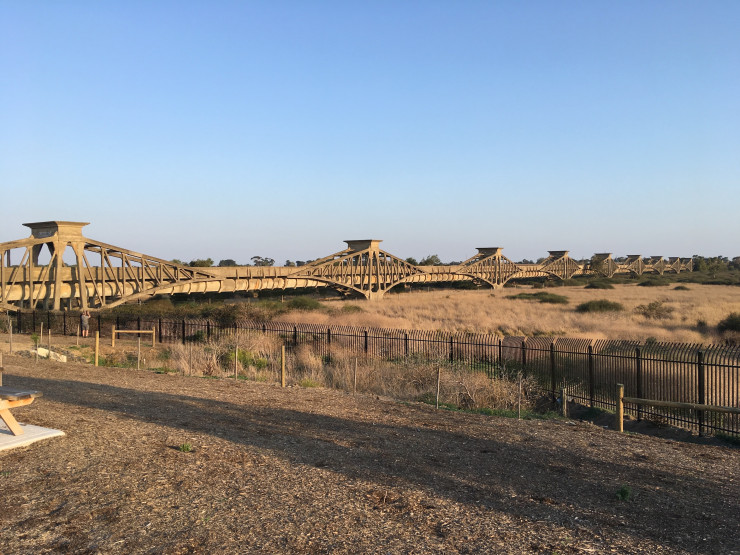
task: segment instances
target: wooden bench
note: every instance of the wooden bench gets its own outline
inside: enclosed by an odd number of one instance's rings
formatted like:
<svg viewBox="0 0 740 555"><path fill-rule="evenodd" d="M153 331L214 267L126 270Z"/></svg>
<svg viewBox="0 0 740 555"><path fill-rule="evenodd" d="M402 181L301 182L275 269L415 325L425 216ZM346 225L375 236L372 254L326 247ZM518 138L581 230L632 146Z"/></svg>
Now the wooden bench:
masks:
<svg viewBox="0 0 740 555"><path fill-rule="evenodd" d="M42 393L37 391L15 389L7 387L0 387L0 417L8 427L13 435L17 436L25 433L14 417L10 414L10 409L31 404L35 398L42 396Z"/></svg>

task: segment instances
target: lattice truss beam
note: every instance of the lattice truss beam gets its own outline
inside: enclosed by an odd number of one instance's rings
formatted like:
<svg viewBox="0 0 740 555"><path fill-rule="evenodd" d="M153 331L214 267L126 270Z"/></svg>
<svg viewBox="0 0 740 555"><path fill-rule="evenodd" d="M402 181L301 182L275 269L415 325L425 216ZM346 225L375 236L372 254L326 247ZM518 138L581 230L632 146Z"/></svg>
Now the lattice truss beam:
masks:
<svg viewBox="0 0 740 555"><path fill-rule="evenodd" d="M462 263L461 274L469 276L474 279L484 282L494 287L502 285L514 277L525 274L527 270L513 262L501 253L502 248L498 247L492 248L478 248L479 253Z"/></svg>
<svg viewBox="0 0 740 555"><path fill-rule="evenodd" d="M215 279L211 273L164 260L82 237L79 229L85 224L70 222L44 222L30 225L33 233L30 238L0 244L0 305L7 308L52 308L58 311L62 306L62 299L68 300L68 307L75 301L81 309L98 308L143 296L149 296L174 285ZM45 264L39 264L39 257L44 246L48 247L49 261ZM11 250L15 257L20 250L20 261L14 266L11 262ZM71 251L68 260L64 261L65 252Z"/></svg>
<svg viewBox="0 0 740 555"><path fill-rule="evenodd" d="M301 267L287 276L290 278L314 280L327 283L342 289L357 292L369 298L382 296L386 291L416 275L423 273L420 267L411 264L380 249L378 240L368 240L366 241L347 241L349 248Z"/></svg>

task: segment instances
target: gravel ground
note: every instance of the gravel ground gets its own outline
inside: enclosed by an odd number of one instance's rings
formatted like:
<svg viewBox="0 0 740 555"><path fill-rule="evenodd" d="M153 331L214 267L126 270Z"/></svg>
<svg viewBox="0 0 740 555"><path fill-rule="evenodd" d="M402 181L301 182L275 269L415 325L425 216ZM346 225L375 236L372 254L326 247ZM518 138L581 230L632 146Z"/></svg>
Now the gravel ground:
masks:
<svg viewBox="0 0 740 555"><path fill-rule="evenodd" d="M14 410L18 421L65 430L67 436L0 453L0 553L363 553L740 553L740 449L729 446L686 442L634 434L619 434L588 423L559 420L529 421L435 410L431 407L314 388L281 388L272 384L221 379L208 379L45 361L5 354L5 385L36 389L45 394L32 405ZM190 453L178 449L184 442L193 445ZM620 487L629 499L618 499Z"/></svg>

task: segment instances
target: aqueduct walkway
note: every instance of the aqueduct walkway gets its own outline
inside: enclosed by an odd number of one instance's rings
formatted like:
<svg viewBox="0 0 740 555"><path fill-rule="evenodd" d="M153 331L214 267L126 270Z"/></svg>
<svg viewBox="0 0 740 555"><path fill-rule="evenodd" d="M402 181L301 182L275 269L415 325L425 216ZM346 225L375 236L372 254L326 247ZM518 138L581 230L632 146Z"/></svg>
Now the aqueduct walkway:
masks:
<svg viewBox="0 0 740 555"><path fill-rule="evenodd" d="M596 254L584 265L569 257L568 251L549 251L549 256L538 264L517 264L505 257L501 248L478 248L478 253L458 265L415 266L379 248L380 240L348 240L346 249L299 267L190 267L86 238L82 233L85 222L50 221L23 224L31 229L31 237L0 244L0 308L7 310L22 308L39 308L59 310L65 308L96 309L110 307L160 294L190 294L194 293L275 290L310 287L328 287L374 299L381 298L389 289L402 284L434 283L470 280L493 287L500 287L510 280L537 277L569 278L579 275L601 275L605 277L627 273L635 274L692 271L692 259L629 256L624 263L616 263L609 253ZM68 249L73 255L75 263L66 264L62 258ZM38 263L44 247L48 249L49 263Z"/></svg>

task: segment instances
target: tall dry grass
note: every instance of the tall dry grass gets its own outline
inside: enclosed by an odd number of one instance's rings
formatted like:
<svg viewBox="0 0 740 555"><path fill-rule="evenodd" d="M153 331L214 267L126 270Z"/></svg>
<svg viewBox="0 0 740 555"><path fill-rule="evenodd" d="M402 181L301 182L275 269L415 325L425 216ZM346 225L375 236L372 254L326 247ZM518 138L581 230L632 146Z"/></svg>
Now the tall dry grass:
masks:
<svg viewBox="0 0 740 555"><path fill-rule="evenodd" d="M318 355L309 345L302 345L290 353L287 362L289 373L289 383L300 385L314 385L352 392L355 388L355 375L358 392L384 396L402 400L432 402L436 400L437 382L437 371L440 370L440 402L462 408L514 410L519 400L517 380L502 378L491 379L486 374L471 370L463 365L452 365L439 361L432 361L409 358L396 361L385 361L380 359L359 357L350 350L333 349L330 357ZM534 380L530 378L523 378L522 409L529 409L533 404L537 390Z"/></svg>
<svg viewBox="0 0 740 555"><path fill-rule="evenodd" d="M561 336L601 339L619 339L642 340L652 337L659 341L696 342L710 342L722 339L713 330L718 322L732 312L740 312L740 287L690 284L688 291L674 290L673 286L657 287L641 287L634 285L617 285L611 290L585 289L581 287L560 287L549 290L569 298L569 305L556 305L506 298L522 290L506 288L497 290L457 291L432 290L390 295L376 302L355 301L326 301L327 305L335 310L328 312L294 312L281 316L282 320L306 323L411 329L478 332L498 335ZM625 311L612 313L576 313L575 306L597 298L622 303ZM646 316L637 308L657 301L669 309L663 319ZM359 306L362 312L345 312L341 308L348 304Z"/></svg>
<svg viewBox="0 0 740 555"><path fill-rule="evenodd" d="M472 371L465 366L410 358L397 361L360 357L348 350L333 348L330 356L319 354L310 344L302 344L286 351L286 382L288 386L323 387L342 390L349 393L372 394L406 401L435 402L437 389L437 372L440 368L440 403L467 409L487 409L514 410L520 400L523 411L533 406L538 391L534 379L522 377L522 394L520 398L518 383L515 379L498 378L492 379L480 372ZM225 378L234 377L234 354L235 344L233 338L221 338L221 340L170 346L168 367L184 375ZM280 338L257 333L246 340L242 337L240 349L250 354L249 361L259 361L254 364L245 363L242 357L236 363L238 378L274 383L280 382Z"/></svg>

